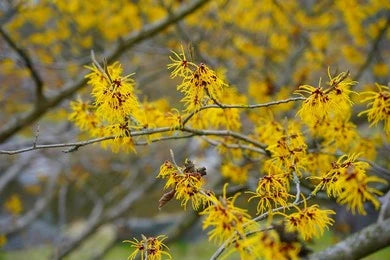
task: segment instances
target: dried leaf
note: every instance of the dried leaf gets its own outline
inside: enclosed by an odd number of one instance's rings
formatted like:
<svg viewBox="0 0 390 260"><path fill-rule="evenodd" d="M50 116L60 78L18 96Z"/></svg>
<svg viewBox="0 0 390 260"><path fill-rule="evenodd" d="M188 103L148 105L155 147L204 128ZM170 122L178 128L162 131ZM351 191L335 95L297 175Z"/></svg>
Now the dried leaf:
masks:
<svg viewBox="0 0 390 260"><path fill-rule="evenodd" d="M174 197L175 193L175 190L174 189L170 191L165 193L159 200L159 204L158 206L159 210Z"/></svg>

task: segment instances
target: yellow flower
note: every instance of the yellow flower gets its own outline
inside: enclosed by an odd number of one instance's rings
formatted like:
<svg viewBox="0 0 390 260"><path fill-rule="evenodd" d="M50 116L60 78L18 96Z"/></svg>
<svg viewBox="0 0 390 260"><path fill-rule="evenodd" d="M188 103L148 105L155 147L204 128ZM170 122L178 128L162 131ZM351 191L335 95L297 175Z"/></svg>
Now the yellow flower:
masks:
<svg viewBox="0 0 390 260"><path fill-rule="evenodd" d="M204 180L201 174L197 173L186 173L184 174L176 175L175 180L175 199L181 200L181 204L185 209L189 200L191 200L193 210L198 210L200 206L202 206L209 200L200 192L204 184Z"/></svg>
<svg viewBox="0 0 390 260"><path fill-rule="evenodd" d="M4 205L4 208L10 213L15 216L20 215L20 214L23 210L23 205L21 201L20 196L16 194L13 194L12 196L7 199Z"/></svg>
<svg viewBox="0 0 390 260"><path fill-rule="evenodd" d="M131 247L135 248L134 252L128 256L128 260L135 260L139 252L142 260L146 259L155 260L161 260L163 256L167 257L164 259L172 259L171 255L166 251L170 249L162 242L168 237L164 235L160 235L156 237L150 237L146 238L146 237L142 235L142 240L133 239L134 241L127 240L123 241L131 244Z"/></svg>
<svg viewBox="0 0 390 260"><path fill-rule="evenodd" d="M94 64L93 67L87 67L93 71L85 77L89 79L88 83L93 87L92 94L95 98L95 104L97 108L96 113L98 117L111 123L121 122L128 117L135 111L140 109L137 98L134 92L134 81L130 79L131 75L121 76L122 72L122 66L117 62L112 65L108 66L106 72L102 72Z"/></svg>
<svg viewBox="0 0 390 260"><path fill-rule="evenodd" d="M378 63L374 65L373 70L374 75L378 76L379 77L383 77L387 75L388 75L389 71L389 70L386 64L384 63Z"/></svg>
<svg viewBox="0 0 390 260"><path fill-rule="evenodd" d="M201 111L195 115L191 121L192 126L205 129L208 128L217 128L230 129L236 131L238 131L241 127L240 112L241 114L242 110L234 108L220 109L222 108L215 108ZM233 86L228 88L224 89L219 98L219 102L227 104L233 104L237 103L241 104L245 104L246 100L245 96L239 94L237 90Z"/></svg>
<svg viewBox="0 0 390 260"><path fill-rule="evenodd" d="M174 176L178 174L178 170L175 167L170 161L166 161L160 166L160 170L159 173L157 177L163 178L167 178L168 176L168 180L165 186L166 188L172 186L174 183Z"/></svg>
<svg viewBox="0 0 390 260"><path fill-rule="evenodd" d="M352 104L349 95L352 93L357 93L350 90L351 86L355 85L357 82L348 78L349 72L343 72L334 77L331 77L329 67L328 72L329 80L327 89L323 89L320 85L317 88L307 85L300 86L296 92L305 98L305 94L310 94L303 103L301 108L297 113L306 124L311 125L316 121L321 120L328 119L332 117L339 117L344 118L345 115L349 116L349 111Z"/></svg>
<svg viewBox="0 0 390 260"><path fill-rule="evenodd" d="M251 248L252 255L255 256L255 259L275 259L282 260L299 259L298 255L300 251L300 244L295 242L282 242L277 232L273 230L268 231L258 232L253 236L244 240L244 248Z"/></svg>
<svg viewBox="0 0 390 260"><path fill-rule="evenodd" d="M390 92L388 87L382 85L376 84L378 90L377 92L371 91L364 92L361 94L369 96L362 100L363 103L369 101L368 106L370 108L358 114L360 115L367 114L368 120L371 123L370 126L375 125L380 121L384 121L385 127L385 132L390 136Z"/></svg>
<svg viewBox="0 0 390 260"><path fill-rule="evenodd" d="M157 176L168 180L167 181L164 188L173 188L175 199L181 200L181 204L185 209L189 200L191 200L192 208L197 211L198 209L206 204L209 198L203 194L202 189L204 185L204 181L203 176L205 173L204 168L196 169L190 160L186 160L185 167L178 169L171 162L167 161L160 167L160 172L158 176Z"/></svg>
<svg viewBox="0 0 390 260"><path fill-rule="evenodd" d="M298 93L304 96L303 94L310 94L303 103L302 107L297 113L301 118L304 122L311 121L314 116L318 118L322 118L327 116L331 108L333 108L335 105L323 88L319 87L316 88L309 85L304 85L299 87Z"/></svg>
<svg viewBox="0 0 390 260"><path fill-rule="evenodd" d="M256 78L251 78L249 79L248 88L248 95L254 98L256 102L267 102L269 101L276 90L275 86L276 87L271 78L268 77L264 79L266 80L260 80Z"/></svg>
<svg viewBox="0 0 390 260"><path fill-rule="evenodd" d="M232 163L228 162L228 163L222 165L221 170L221 172L223 176L228 178L233 182L239 184L245 184L248 178L248 171L251 165L247 165L240 167Z"/></svg>
<svg viewBox="0 0 390 260"><path fill-rule="evenodd" d="M255 260L256 258L253 251L254 249L254 243L252 243L252 241L245 237L239 237L235 236L233 240L229 245L229 247L224 251L226 251L221 258L222 259L226 259L232 254L236 252L238 252L240 256L240 260L241 259Z"/></svg>
<svg viewBox="0 0 390 260"><path fill-rule="evenodd" d="M330 73L330 69L328 66L328 72L329 82L327 83L330 88L329 95L330 99L331 99L336 103L338 104L342 111L349 108L352 103L350 99L350 94L359 94L349 89L353 86L357 84L357 82L352 80L347 76L349 76L349 72L343 72L339 74L334 77L332 77Z"/></svg>
<svg viewBox="0 0 390 260"><path fill-rule="evenodd" d="M171 109L171 111L165 113L165 119L164 117L165 125L166 125L170 126L172 130L182 127L182 116L178 110L176 109Z"/></svg>
<svg viewBox="0 0 390 260"><path fill-rule="evenodd" d="M105 127L100 129L101 131L100 135L103 136L115 136L115 138L113 139L107 140L102 142L101 145L104 147L110 147L111 149L114 153L118 153L119 151L128 152L132 152L136 153L136 151L134 145L133 140L130 134L129 123L126 119L124 122L111 125Z"/></svg>
<svg viewBox="0 0 390 260"><path fill-rule="evenodd" d="M280 206L287 207L288 205L288 199L293 196L283 190L279 190L271 189L270 191L258 190L255 192L257 193L249 192L246 193L255 194L247 200L249 201L255 198L259 198L259 201L257 207L257 214L261 214L265 212L265 211L269 211Z"/></svg>
<svg viewBox="0 0 390 260"><path fill-rule="evenodd" d="M324 137L324 146L342 149L344 151L355 141L359 139L358 131L357 133L356 129L356 125L352 123L349 119L344 120L338 119L340 120L328 120L325 124L325 121L322 125L318 130L319 136Z"/></svg>
<svg viewBox="0 0 390 260"><path fill-rule="evenodd" d="M181 84L176 88L186 96L182 100L186 106L186 111L191 111L198 110L204 103L210 99L219 100L222 93L223 89L226 84L218 77L214 71L207 67L207 64L201 63L190 76L184 78Z"/></svg>
<svg viewBox="0 0 390 260"><path fill-rule="evenodd" d="M99 120L94 112L94 106L80 100L76 101L74 101L70 102L70 106L72 110L72 112L69 116L69 120L73 121L81 130L92 132L97 128L100 124Z"/></svg>
<svg viewBox="0 0 390 260"><path fill-rule="evenodd" d="M377 211L380 206L379 201L375 195L383 195L382 192L372 187L369 187L368 184L375 182L388 184L385 180L375 176L368 176L361 171L357 170L351 166L345 170L346 174L343 174L340 179L340 183L344 183L341 193L338 197L337 202L341 204L346 204L354 215L356 211L360 214L365 216L366 212L364 208L364 203L369 200L374 206Z"/></svg>
<svg viewBox="0 0 390 260"><path fill-rule="evenodd" d="M301 169L303 169L305 164L306 156L306 150L307 146L305 142L304 138L296 124L292 123L284 133L275 144L268 146L267 150L271 151L272 157L270 160L274 162L276 166L280 167L283 171L291 173L294 171L299 175L301 174Z"/></svg>
<svg viewBox="0 0 390 260"><path fill-rule="evenodd" d="M226 195L227 184L225 184L223 191L223 196L218 200L215 196L211 194L209 195L210 205L203 211L199 214L206 216L203 222L203 230L211 226L213 229L209 233L209 240L214 240L218 243L226 240L232 236L236 232L241 235L244 235L244 223L250 221L250 217L245 209L237 208L239 207L234 206L234 202L239 195L237 192L232 198L227 198Z"/></svg>
<svg viewBox="0 0 390 260"><path fill-rule="evenodd" d="M369 201L378 209L380 204L375 195L381 195L382 193L376 189L368 186L368 184L373 182L386 183L386 181L375 176L367 176L365 172L370 167L368 163L359 161L356 161L359 155L360 154L354 154L350 155L344 155L339 158L338 161L331 164L331 169L322 176L320 177L313 177L311 178L320 180L320 182L313 191L314 195L317 191L325 188L328 196L332 196L337 198L337 202L341 204L346 204L353 214L357 212L360 214L365 215L364 202Z"/></svg>
<svg viewBox="0 0 390 260"><path fill-rule="evenodd" d="M351 152L354 153L358 153L360 152L364 158L374 161L376 157L377 153L376 145L376 141L374 141L374 138L370 139L368 138L360 137L355 145L352 149Z"/></svg>
<svg viewBox="0 0 390 260"><path fill-rule="evenodd" d="M260 225L253 225L253 227L247 232L246 236L235 236L231 241L225 253L222 258L225 259L234 252L238 252L240 256L240 259L271 259L286 260L299 259L298 255L300 251L301 247L299 243L290 241L286 242L282 241L277 231L273 230L261 231Z"/></svg>
<svg viewBox="0 0 390 260"><path fill-rule="evenodd" d="M335 159L336 157L332 155L320 153L309 153L307 156L307 163L305 166L306 170L313 176L320 176L324 173L322 172L326 172L331 169L331 164Z"/></svg>
<svg viewBox="0 0 390 260"><path fill-rule="evenodd" d="M254 195L247 200L249 201L255 198L260 198L257 207L257 214L260 214L266 211L268 211L279 206L288 207L288 199L293 196L288 193L289 189L289 174L280 173L278 168L275 168L272 163L267 162L265 166L266 170L268 174L259 179L257 187L255 192L246 192Z"/></svg>
<svg viewBox="0 0 390 260"><path fill-rule="evenodd" d="M0 248L2 248L7 242L7 237L5 235L1 235L0 233Z"/></svg>
<svg viewBox="0 0 390 260"><path fill-rule="evenodd" d="M284 131L282 124L281 124L275 120L274 120L272 115L265 117L256 118L256 122L257 126L254 131L254 134L259 141L260 142L269 145L275 144L283 135Z"/></svg>
<svg viewBox="0 0 390 260"><path fill-rule="evenodd" d="M169 69L173 69L171 73L171 78L178 76L183 78L181 84L178 85L177 89L185 95L181 101L185 103L187 113L198 109L211 99L214 101L219 99L222 93L222 88L226 85L221 78L219 78L215 72L209 68L206 64L202 63L199 66L187 60L182 45L180 55L172 51L174 57L170 56L171 64L167 64Z"/></svg>
<svg viewBox="0 0 390 260"><path fill-rule="evenodd" d="M299 234L301 234L304 240L308 240L314 237L318 237L322 235L325 228L328 228L328 225L333 225L331 224L335 221L328 216L336 213L332 210L321 210L318 205L314 205L309 207L306 207L302 210L297 207L296 208L298 212L289 215L285 215L287 224L286 227L288 231L298 231ZM278 213L283 215L283 213Z"/></svg>
<svg viewBox="0 0 390 260"><path fill-rule="evenodd" d="M193 63L187 60L183 47L182 45L180 54L177 53L173 51L171 51L174 56L175 57L169 56L169 58L172 62L172 63L167 65L168 69L172 69L171 76L171 78L175 78L177 76L186 78L185 77L189 76L192 72L192 70L188 67L191 66L195 67L197 66Z"/></svg>

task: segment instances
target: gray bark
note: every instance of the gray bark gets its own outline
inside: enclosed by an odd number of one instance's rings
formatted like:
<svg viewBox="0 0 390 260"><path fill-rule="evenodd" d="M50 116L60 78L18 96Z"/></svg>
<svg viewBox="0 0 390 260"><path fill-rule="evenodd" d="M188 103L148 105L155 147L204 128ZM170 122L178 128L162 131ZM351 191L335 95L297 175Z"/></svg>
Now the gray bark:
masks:
<svg viewBox="0 0 390 260"><path fill-rule="evenodd" d="M387 219L382 222L372 224L365 228L360 231L353 234L346 239L340 242L335 245L328 248L323 251L316 253L310 255L307 259L311 260L354 259L360 259L390 245L390 219Z"/></svg>

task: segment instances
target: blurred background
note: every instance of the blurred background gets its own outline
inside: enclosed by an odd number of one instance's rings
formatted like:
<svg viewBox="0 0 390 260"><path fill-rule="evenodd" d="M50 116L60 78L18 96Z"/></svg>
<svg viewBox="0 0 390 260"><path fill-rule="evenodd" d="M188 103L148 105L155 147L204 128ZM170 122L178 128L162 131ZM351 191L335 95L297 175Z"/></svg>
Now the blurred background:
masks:
<svg viewBox="0 0 390 260"><path fill-rule="evenodd" d="M225 77L228 83L236 88L246 103L258 103L291 97L299 85L306 84L317 86L320 78L326 81L328 66L333 71L349 71L353 80L359 81L356 91L374 89L374 82L387 85L389 81L390 51L389 15L390 2L376 0L320 1L308 0L292 1L270 0L115 0L84 1L80 0L0 0L0 150L15 150L36 144L67 143L90 138L68 120L70 110L69 101L79 97L89 100L91 90L84 77L87 72L85 65L91 65L91 49L99 60L120 61L127 74L134 73L139 100L164 102L170 107L182 110L181 95L176 89L179 80L170 79L168 68L170 50L180 51L181 44L195 63L203 62ZM229 182L233 190L254 190L261 172L259 162L244 158L251 165L245 182L234 183L229 174L221 175L221 166L225 161L234 160L231 154L223 153L200 138L155 143L136 148L136 153L114 153L97 145L89 145L72 152L64 153L67 148L37 150L13 155L0 154L0 259L51 259L56 252L67 259L126 259L131 251L129 245L120 241L142 235L168 234L170 251L174 259L208 259L218 246L207 241L206 231L202 231L200 218L190 207L184 212L177 201L172 200L162 209L158 211L158 201L163 193L163 182L155 178L162 163L170 158L169 149L173 150L180 165L187 157L207 169L207 186L219 192L224 182ZM368 216L356 216L327 199L322 201L320 195L317 200L337 211L336 224L318 241L311 241L308 246L314 250L323 249L376 220L377 212L368 207ZM366 119L354 117L354 121L363 137L369 139L374 145L367 148L370 159L389 168L389 147L374 147L383 137L379 128L369 128ZM241 132L248 134L254 126L249 112L243 112ZM278 118L295 117L294 104L287 104L278 111ZM255 216L256 204L247 202L248 195L243 194L237 203L247 209ZM367 259L390 259L390 250L384 250ZM362 111L363 105L357 104L356 111Z"/></svg>

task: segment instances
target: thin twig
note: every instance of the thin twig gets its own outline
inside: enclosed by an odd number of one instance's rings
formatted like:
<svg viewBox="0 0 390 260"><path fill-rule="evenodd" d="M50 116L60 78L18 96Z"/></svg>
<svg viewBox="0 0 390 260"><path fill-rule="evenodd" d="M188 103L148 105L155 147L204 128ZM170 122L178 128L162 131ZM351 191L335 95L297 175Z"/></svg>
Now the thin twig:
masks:
<svg viewBox="0 0 390 260"><path fill-rule="evenodd" d="M203 110L210 109L227 109L231 108L248 109L253 109L272 106L291 102L305 100L305 98L303 97L293 97L287 99L275 101L267 102L268 103L252 104L247 105L243 104L223 104L219 103L219 105L215 104L212 104L204 106L195 111L191 112L187 117L183 119L183 125L184 125L196 114Z"/></svg>
<svg viewBox="0 0 390 260"><path fill-rule="evenodd" d="M243 149L252 151L257 153L264 154L262 155L267 154L263 149L261 149L251 146L239 144L228 144L224 142L219 142L215 140L210 139L206 137L202 137L203 140L214 146L218 146L220 145L230 149Z"/></svg>
<svg viewBox="0 0 390 260"><path fill-rule="evenodd" d="M296 205L294 206L299 205L312 198L313 196L311 193L309 196L304 199L301 200L295 203L295 202L285 207L282 206L274 209L271 212L272 213L286 209L291 208L289 207ZM265 212L265 213L254 218L253 221L259 222L259 221L263 220L268 217L268 216L270 212Z"/></svg>
<svg viewBox="0 0 390 260"><path fill-rule="evenodd" d="M155 141L167 140L172 139L188 138L194 136L229 136L234 138L240 140L244 141L264 150L267 146L254 140L247 136L240 133L228 130L204 130L196 129L188 127L182 127L172 129L171 127L162 127L160 128L156 128L146 129L138 131L134 131L130 133L130 137L151 135L151 134L168 132L176 130L182 132L186 132L191 134L180 137L163 137ZM46 149L66 147L73 147L65 152L71 152L75 151L79 148L88 145L114 139L121 137L111 136L106 136L78 142L53 144L39 145L29 147L15 150L0 150L0 154L5 154L12 155L35 150L42 149ZM141 143L141 145L145 145L147 143Z"/></svg>
<svg viewBox="0 0 390 260"><path fill-rule="evenodd" d="M35 134L35 138L33 144L34 149L37 145L39 134L39 124L37 124L36 127Z"/></svg>
<svg viewBox="0 0 390 260"><path fill-rule="evenodd" d="M293 204L297 204L299 200L301 191L300 188L300 181L297 175L294 170L293 175L293 182L295 183L296 187L296 196L295 200Z"/></svg>
<svg viewBox="0 0 390 260"><path fill-rule="evenodd" d="M181 168L180 168L176 162L174 154L172 149L170 149L170 155L173 163L177 170L182 174L183 174L183 172Z"/></svg>
<svg viewBox="0 0 390 260"><path fill-rule="evenodd" d="M359 69L355 76L354 75L354 79L359 80L363 74L366 69L368 68L372 61L376 52L377 52L379 45L379 44L381 41L385 36L388 29L390 25L390 15L388 15L386 23L382 29L379 32L377 36L374 40L370 50L366 57L366 59L365 61Z"/></svg>

